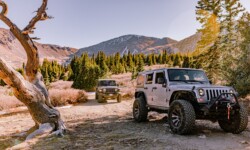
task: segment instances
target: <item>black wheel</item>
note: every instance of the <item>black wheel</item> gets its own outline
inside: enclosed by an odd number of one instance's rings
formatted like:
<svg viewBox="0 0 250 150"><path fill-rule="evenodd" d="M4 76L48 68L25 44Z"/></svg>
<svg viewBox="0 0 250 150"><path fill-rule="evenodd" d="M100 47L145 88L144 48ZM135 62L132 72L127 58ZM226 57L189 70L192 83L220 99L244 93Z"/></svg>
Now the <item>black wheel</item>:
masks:
<svg viewBox="0 0 250 150"><path fill-rule="evenodd" d="M169 126L173 133L180 134L186 134L190 133L193 129L195 125L195 121L196 117L194 109L191 103L187 101L183 100L177 100L173 102L172 103L169 110L168 117Z"/></svg>
<svg viewBox="0 0 250 150"><path fill-rule="evenodd" d="M143 122L147 121L148 111L148 110L146 106L146 102L142 96L141 96L137 98L136 98L133 104L133 116L135 121L138 122Z"/></svg>
<svg viewBox="0 0 250 150"><path fill-rule="evenodd" d="M117 97L117 102L120 103L121 101L121 95L120 93Z"/></svg>
<svg viewBox="0 0 250 150"><path fill-rule="evenodd" d="M248 114L246 108L241 105L240 106L240 110L233 116L231 116L232 120L228 120L226 119L222 120L218 120L218 122L221 128L222 129L226 132L230 132L236 134L238 134L245 130L248 124Z"/></svg>
<svg viewBox="0 0 250 150"><path fill-rule="evenodd" d="M98 100L98 95L96 91L95 95L95 99Z"/></svg>
<svg viewBox="0 0 250 150"><path fill-rule="evenodd" d="M106 101L102 96L98 94L97 96L98 98L97 99L98 103L105 103Z"/></svg>

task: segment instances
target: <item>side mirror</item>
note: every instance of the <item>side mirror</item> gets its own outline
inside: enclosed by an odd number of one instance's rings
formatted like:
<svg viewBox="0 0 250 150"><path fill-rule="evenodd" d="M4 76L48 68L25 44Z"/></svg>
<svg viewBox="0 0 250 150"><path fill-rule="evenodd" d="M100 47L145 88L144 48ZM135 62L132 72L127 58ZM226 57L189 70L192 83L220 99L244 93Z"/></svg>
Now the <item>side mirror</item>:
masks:
<svg viewBox="0 0 250 150"><path fill-rule="evenodd" d="M214 84L213 83L210 79L209 82L210 84Z"/></svg>

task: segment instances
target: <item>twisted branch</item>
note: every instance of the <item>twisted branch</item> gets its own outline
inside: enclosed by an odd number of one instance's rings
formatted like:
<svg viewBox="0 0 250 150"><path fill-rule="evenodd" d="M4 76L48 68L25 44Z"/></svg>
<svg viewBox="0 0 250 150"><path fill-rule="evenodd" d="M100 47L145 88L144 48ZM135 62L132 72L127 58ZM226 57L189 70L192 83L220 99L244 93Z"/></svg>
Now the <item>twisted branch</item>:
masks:
<svg viewBox="0 0 250 150"><path fill-rule="evenodd" d="M38 10L36 16L32 18L28 25L23 29L22 33L25 34L33 33L33 31L32 31L35 27L35 26L38 21L45 20L51 18L47 15L46 11L48 0L43 0L43 2L41 6Z"/></svg>
<svg viewBox="0 0 250 150"><path fill-rule="evenodd" d="M30 82L33 82L35 79L36 75L38 71L39 65L39 59L37 47L34 44L32 40L28 34L31 33L34 28L35 24L40 20L44 20L44 19L48 18L48 17L45 11L46 9L48 0L43 0L43 2L40 8L38 9L37 14L36 16L32 18L28 25L24 30L20 30L10 19L6 17L8 10L8 8L5 2L1 1L0 2L0 6L2 7L2 11L0 14L0 20L2 20L10 29L10 30L13 34L20 42L24 48L26 52L27 56L26 72L26 76Z"/></svg>

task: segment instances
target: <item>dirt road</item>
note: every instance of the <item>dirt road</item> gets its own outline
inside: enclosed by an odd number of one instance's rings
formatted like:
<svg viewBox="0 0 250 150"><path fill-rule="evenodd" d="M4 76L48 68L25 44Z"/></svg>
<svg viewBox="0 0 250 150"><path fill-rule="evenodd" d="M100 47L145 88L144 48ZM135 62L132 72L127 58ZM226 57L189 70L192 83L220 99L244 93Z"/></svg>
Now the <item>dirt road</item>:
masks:
<svg viewBox="0 0 250 150"><path fill-rule="evenodd" d="M132 118L131 107L132 109L132 100L124 101L117 103L114 101L110 101L106 104L99 104L94 100L90 100L89 102L75 106L60 108L63 117L69 130L67 134L63 138L49 137L36 139L25 145L20 145L13 148L28 149L99 149L103 150L108 149L123 149L127 150L134 149L160 149L158 150L165 149L214 149L218 150L229 149L250 149L250 125L248 129L239 135L235 135L230 133L224 133L219 127L217 123L212 123L208 121L197 121L196 125L197 125L196 131L191 135L183 136L173 134L169 131L168 124L165 123L165 115L154 113L150 113L148 122L144 123L135 123ZM0 115L0 149L5 149L8 147L19 144L23 139L15 136L15 134L28 129L34 125L29 115L25 110L18 114L6 115Z"/></svg>

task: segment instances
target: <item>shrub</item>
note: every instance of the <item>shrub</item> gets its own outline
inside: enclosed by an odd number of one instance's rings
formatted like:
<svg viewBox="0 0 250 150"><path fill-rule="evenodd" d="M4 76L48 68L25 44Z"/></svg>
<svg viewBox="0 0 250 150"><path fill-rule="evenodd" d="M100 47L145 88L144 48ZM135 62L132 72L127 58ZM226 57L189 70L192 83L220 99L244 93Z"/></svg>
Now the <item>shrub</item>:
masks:
<svg viewBox="0 0 250 150"><path fill-rule="evenodd" d="M19 101L16 97L7 95L1 95L0 98L0 110L4 110L17 107L25 105Z"/></svg>
<svg viewBox="0 0 250 150"><path fill-rule="evenodd" d="M87 101L87 96L85 91L71 88L72 84L72 82L68 81L60 81L62 80L55 82L50 84L49 88L49 92L52 105L55 106L60 106L70 104L82 103Z"/></svg>

